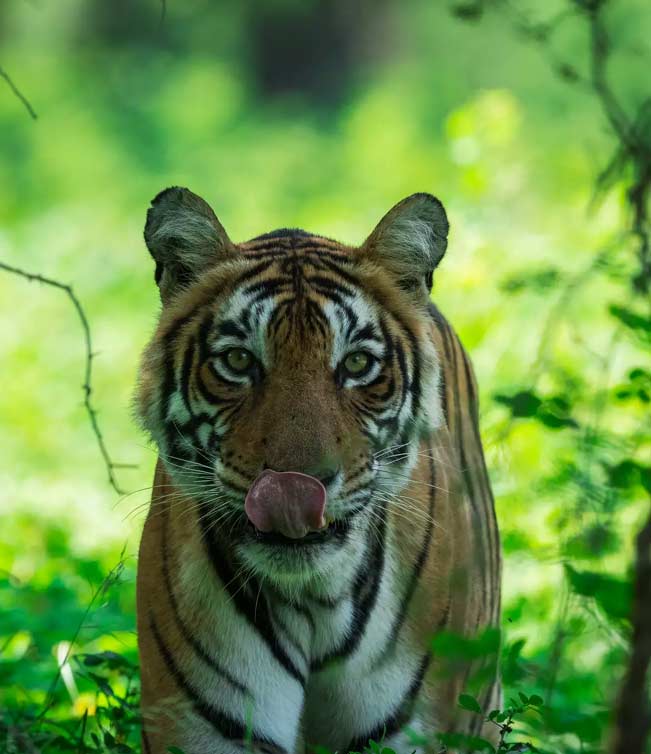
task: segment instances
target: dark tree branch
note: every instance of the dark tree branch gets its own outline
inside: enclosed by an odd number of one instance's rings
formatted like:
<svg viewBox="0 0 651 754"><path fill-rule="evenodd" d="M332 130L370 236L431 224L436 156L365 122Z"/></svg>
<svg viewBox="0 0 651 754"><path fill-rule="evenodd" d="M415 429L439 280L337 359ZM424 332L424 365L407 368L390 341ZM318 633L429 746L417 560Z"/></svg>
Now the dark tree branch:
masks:
<svg viewBox="0 0 651 754"><path fill-rule="evenodd" d="M590 51L590 82L596 93L606 116L617 137L631 150L635 145L631 142L631 125L629 119L607 80L607 61L610 54L610 45L608 35L601 16L604 2L597 2L589 7L588 14L591 46Z"/></svg>
<svg viewBox="0 0 651 754"><path fill-rule="evenodd" d="M635 114L628 114L608 79L607 73L608 61L612 51L603 13L612 0L567 0L567 7L545 23L532 23L518 5L510 0L480 0L479 9L492 5L507 15L517 32L541 47L555 73L567 83L587 85L594 93L618 143L614 157L598 182L598 188L604 189L613 171L615 178L620 178L628 167L632 176L628 181L628 202L633 214L629 232L637 241L638 272L631 281L634 291L645 296L651 292L651 232L649 216L649 205L651 197L651 97L642 103ZM590 41L589 58L589 71L586 81L572 64L557 58L550 47L551 38L564 22L575 17L583 17L587 22Z"/></svg>
<svg viewBox="0 0 651 754"><path fill-rule="evenodd" d="M645 750L645 743L651 732L651 703L649 697L649 670L651 663L651 510L648 519L637 536L632 621L633 625L632 648L624 682L622 686L616 711L615 730L615 740L612 750L614 754L642 754Z"/></svg>
<svg viewBox="0 0 651 754"><path fill-rule="evenodd" d="M620 143L615 155L622 167L627 162L631 165L633 177L628 188L627 198L633 214L630 231L638 243L637 252L640 268L633 281L633 288L637 293L648 294L651 290L651 248L649 214L649 201L651 194L651 136L649 130L651 119L649 112L651 100L646 100L639 108L635 118L630 119L607 80L606 66L610 51L609 39L601 14L608 0L592 0L587 9L591 38L591 82L601 104L603 111Z"/></svg>
<svg viewBox="0 0 651 754"><path fill-rule="evenodd" d="M115 469L133 467L129 464L121 464L113 462L108 452L98 421L97 411L94 407L91 400L92 390L91 382L92 374L92 363L95 355L92 350L91 332L87 318L79 300L75 294L71 286L39 274L29 273L0 261L0 269L22 277L31 282L35 281L55 288L64 292L73 304L83 329L86 355L84 374L84 381L82 387L84 398L84 405L99 447L108 475L109 483L118 494L125 494L119 486L115 474Z"/></svg>
<svg viewBox="0 0 651 754"><path fill-rule="evenodd" d="M38 116L28 100L16 86L13 81L3 68L0 65L0 75L6 82L15 95L24 105L32 119L36 120Z"/></svg>

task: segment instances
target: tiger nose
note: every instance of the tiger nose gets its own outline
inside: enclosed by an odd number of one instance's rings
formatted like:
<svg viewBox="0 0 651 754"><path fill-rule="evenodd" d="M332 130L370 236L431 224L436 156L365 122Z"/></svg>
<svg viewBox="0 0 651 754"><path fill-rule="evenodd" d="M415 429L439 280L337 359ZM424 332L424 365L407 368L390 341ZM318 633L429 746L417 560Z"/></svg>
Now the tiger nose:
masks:
<svg viewBox="0 0 651 754"><path fill-rule="evenodd" d="M289 471L302 473L312 477L318 479L326 489L336 480L341 467L333 463L321 463L319 464L303 466L299 464L295 466L289 466L286 468L276 468L269 465L264 465L263 470L270 469L278 472Z"/></svg>

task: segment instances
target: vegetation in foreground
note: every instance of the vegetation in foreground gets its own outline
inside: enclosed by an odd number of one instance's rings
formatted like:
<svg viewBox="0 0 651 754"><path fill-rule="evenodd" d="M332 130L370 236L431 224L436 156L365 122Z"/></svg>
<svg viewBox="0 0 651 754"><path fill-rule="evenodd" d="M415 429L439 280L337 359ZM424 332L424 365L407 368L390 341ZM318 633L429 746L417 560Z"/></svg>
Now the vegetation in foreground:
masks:
<svg viewBox="0 0 651 754"><path fill-rule="evenodd" d="M243 238L288 218L296 224L352 240L369 224L352 209L384 205L421 187L442 194L449 202L454 236L433 295L457 325L475 361L483 394L482 424L503 533L505 584L502 663L507 705L493 717L502 732L501 750L596 754L609 748L619 690L630 658L634 541L651 494L649 198L650 174L648 80L642 60L650 8L638 0L561 0L527 16L498 0L456 3L450 8L420 1L400 11L400 25L413 53L398 50L386 66L340 58L351 69L323 90L308 81L300 97L278 95L259 65L270 57L247 16L226 7L203 13L200 26L173 6L157 38L159 3L151 3L126 25L107 17L100 3L89 3L85 16L71 0L68 14L24 4L2 8L6 28L1 61L30 96L40 121L33 124L12 92L1 90L0 184L15 189L0 202L0 254L8 263L72 281L89 317L98 354L93 386L107 445L140 467L116 471L129 490L149 483L152 455L141 447L125 408L156 295L140 240L142 210L161 181L188 184L217 199ZM0 434L0 616L0 750L4 752L139 752L133 544L119 557L127 532L121 518L137 505L101 487L96 445L80 400L81 345L74 314L59 294L3 273L0 285L3 360L13 378L0 397L3 425L17 430ZM468 642L438 636L432 650L455 657L494 651L495 637ZM288 3L277 0L265 18L267 28L287 23ZM456 65L433 66L432 50ZM472 687L458 704L473 710ZM460 743L444 737L440 749Z"/></svg>

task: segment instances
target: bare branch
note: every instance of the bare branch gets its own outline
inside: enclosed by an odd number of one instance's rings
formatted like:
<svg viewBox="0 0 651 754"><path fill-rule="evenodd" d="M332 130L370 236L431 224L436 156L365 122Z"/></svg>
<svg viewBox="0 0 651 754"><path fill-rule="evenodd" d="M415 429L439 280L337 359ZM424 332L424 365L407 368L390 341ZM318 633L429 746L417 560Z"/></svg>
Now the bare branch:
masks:
<svg viewBox="0 0 651 754"><path fill-rule="evenodd" d="M36 120L38 116L28 100L16 86L13 81L3 68L0 65L0 77L2 77L16 96L24 105L32 119Z"/></svg>
<svg viewBox="0 0 651 754"><path fill-rule="evenodd" d="M92 388L91 384L93 359L95 355L92 350L91 332L87 318L79 300L75 294L71 286L39 274L30 273L0 261L0 269L26 279L31 282L35 281L55 288L64 292L72 302L82 326L85 344L86 358L84 372L84 381L82 387L84 398L84 404L103 459L107 470L109 483L118 494L124 494L124 490L119 487L114 471L119 468L128 468L133 466L128 464L120 464L113 462L109 454L98 422L97 411L94 407L91 400Z"/></svg>

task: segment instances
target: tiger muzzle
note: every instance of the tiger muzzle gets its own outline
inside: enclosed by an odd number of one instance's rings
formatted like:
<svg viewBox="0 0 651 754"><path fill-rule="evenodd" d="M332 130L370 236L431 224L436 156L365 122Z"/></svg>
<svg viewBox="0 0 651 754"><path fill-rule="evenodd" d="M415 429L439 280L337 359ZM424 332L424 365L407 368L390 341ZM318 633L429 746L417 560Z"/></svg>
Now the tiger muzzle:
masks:
<svg viewBox="0 0 651 754"><path fill-rule="evenodd" d="M281 472L266 469L257 478L250 487L245 500L245 513L258 532L278 534L293 540L299 540L326 529L325 510L327 496L326 489L320 480L303 473L293 471Z"/></svg>

